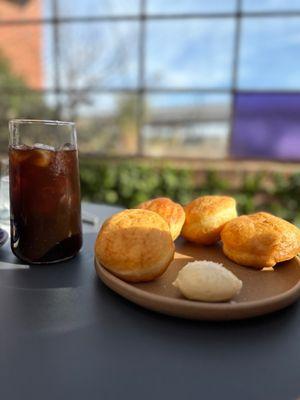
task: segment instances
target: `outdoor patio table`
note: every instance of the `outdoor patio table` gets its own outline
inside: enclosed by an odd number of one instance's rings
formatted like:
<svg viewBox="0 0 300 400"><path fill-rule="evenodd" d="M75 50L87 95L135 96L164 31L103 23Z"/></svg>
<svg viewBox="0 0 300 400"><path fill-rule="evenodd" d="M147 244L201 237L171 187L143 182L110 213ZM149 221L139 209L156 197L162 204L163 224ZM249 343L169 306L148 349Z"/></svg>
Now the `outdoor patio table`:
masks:
<svg viewBox="0 0 300 400"><path fill-rule="evenodd" d="M0 399L6 400L109 399L145 400L150 399L249 399L295 400L300 397L300 304L296 304L282 311L260 318L226 323L198 322L168 317L148 311L123 299L104 286L95 274L93 262L93 246L96 235L90 227L84 235L84 247L79 256L70 261L56 265L36 266L25 269L0 269ZM84 204L84 208L97 215L102 220L114 212L117 208L101 205ZM0 260L12 263L17 263L8 243L0 250Z"/></svg>

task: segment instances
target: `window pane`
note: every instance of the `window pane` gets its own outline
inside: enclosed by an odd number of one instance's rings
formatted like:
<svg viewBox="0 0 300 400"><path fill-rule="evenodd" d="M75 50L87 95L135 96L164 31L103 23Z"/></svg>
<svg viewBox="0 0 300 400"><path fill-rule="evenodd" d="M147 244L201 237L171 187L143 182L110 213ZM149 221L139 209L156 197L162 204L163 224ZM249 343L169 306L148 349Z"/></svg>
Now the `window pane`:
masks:
<svg viewBox="0 0 300 400"><path fill-rule="evenodd" d="M232 19L216 20L214 19L206 20L186 21L155 22L149 22L148 26L146 50L147 54L146 61L146 71L147 85L157 87L171 87L178 88L187 87L192 88L197 87L224 88L230 86L233 45L233 38L234 22Z"/></svg>
<svg viewBox="0 0 300 400"><path fill-rule="evenodd" d="M171 13L175 13L212 12L231 12L235 11L236 5L236 0L213 0L209 1L205 0L176 0L178 1L170 0L148 0L148 12L154 14L159 13L166 14Z"/></svg>
<svg viewBox="0 0 300 400"><path fill-rule="evenodd" d="M42 52L41 50L42 57L42 64L43 72L42 87L49 88L51 89L55 87L56 77L55 66L55 62L58 58L58 55L54 54L54 28L55 28L53 24L42 24Z"/></svg>
<svg viewBox="0 0 300 400"><path fill-rule="evenodd" d="M6 63L7 72L12 76L12 80L6 79L7 86L27 86L34 89L39 89L48 86L53 86L53 69L52 50L51 46L52 40L52 26L48 25L32 24L34 25L0 25L0 60Z"/></svg>
<svg viewBox="0 0 300 400"><path fill-rule="evenodd" d="M171 95L148 95L146 99L145 109L146 121L143 132L144 137L145 151L147 155L164 156L170 156L208 158L220 158L226 156L228 135L229 129L230 99L230 95L211 95L173 94Z"/></svg>
<svg viewBox="0 0 300 400"><path fill-rule="evenodd" d="M117 23L96 23L69 23L60 25L60 61L61 83L64 88L68 88L99 87L103 86L116 87L120 86L133 87L137 86L137 68L138 24L125 22Z"/></svg>
<svg viewBox="0 0 300 400"><path fill-rule="evenodd" d="M81 153L91 153L109 155L123 155L136 153L137 147L137 97L134 95L94 95L87 92L74 92L67 95L61 96L60 100L63 107L63 118L70 120L75 120L77 124L79 149Z"/></svg>
<svg viewBox="0 0 300 400"><path fill-rule="evenodd" d="M66 0L59 0L58 4L59 8L59 12L60 16L75 17L95 16L108 15L135 15L139 13L140 9L140 0L100 0L86 0L82 1Z"/></svg>
<svg viewBox="0 0 300 400"><path fill-rule="evenodd" d="M300 0L283 0L285 1L279 0L243 0L243 3L242 1L244 11L266 11L295 10L300 9Z"/></svg>
<svg viewBox="0 0 300 400"><path fill-rule="evenodd" d="M245 158L275 159L288 160L300 160L300 137L299 133L300 117L299 111L300 105L300 93L243 93L238 93L235 97L235 109L233 123L233 129L231 141L231 153L234 157Z"/></svg>
<svg viewBox="0 0 300 400"><path fill-rule="evenodd" d="M286 18L245 19L242 28L239 80L239 88L279 89L300 89L300 76L299 72L300 52L300 38L299 34L300 18Z"/></svg>
<svg viewBox="0 0 300 400"><path fill-rule="evenodd" d="M0 95L0 152L7 152L8 140L8 123L9 119L23 117L23 118L44 119L57 119L58 116L56 115L53 102L48 101L43 95L26 89L23 93L17 94L9 94L2 91L0 86L1 97Z"/></svg>

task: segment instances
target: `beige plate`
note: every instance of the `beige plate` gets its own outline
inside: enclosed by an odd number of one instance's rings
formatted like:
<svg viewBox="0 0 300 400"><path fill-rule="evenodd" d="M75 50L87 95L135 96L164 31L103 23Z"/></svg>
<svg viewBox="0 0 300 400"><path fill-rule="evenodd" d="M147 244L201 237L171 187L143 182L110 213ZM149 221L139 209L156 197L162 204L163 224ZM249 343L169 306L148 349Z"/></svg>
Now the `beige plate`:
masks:
<svg viewBox="0 0 300 400"><path fill-rule="evenodd" d="M95 265L97 274L104 283L114 291L125 298L145 308L165 314L184 318L202 320L219 320L242 319L266 314L283 308L297 300L300 296L300 262L298 258L279 264L271 271L259 271L238 265L225 258L220 245L209 247L202 247L188 243L179 239L176 243L176 250L175 258L165 273L159 278L151 282L134 284L127 283L114 276L96 261ZM172 286L178 272L186 263L195 260L211 260L221 263L243 281L243 287L241 291L231 302L221 303L211 303L191 301L184 299L176 288Z"/></svg>

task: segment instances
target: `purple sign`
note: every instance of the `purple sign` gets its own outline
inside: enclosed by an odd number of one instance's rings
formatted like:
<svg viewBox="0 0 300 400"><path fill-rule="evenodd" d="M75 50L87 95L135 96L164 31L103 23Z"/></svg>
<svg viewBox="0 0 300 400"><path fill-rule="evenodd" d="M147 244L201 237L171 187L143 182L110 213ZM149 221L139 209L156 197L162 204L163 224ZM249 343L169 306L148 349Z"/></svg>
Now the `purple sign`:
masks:
<svg viewBox="0 0 300 400"><path fill-rule="evenodd" d="M300 160L300 93L239 93L235 95L232 138L231 137L230 152L233 157L244 158L276 159L285 160Z"/></svg>

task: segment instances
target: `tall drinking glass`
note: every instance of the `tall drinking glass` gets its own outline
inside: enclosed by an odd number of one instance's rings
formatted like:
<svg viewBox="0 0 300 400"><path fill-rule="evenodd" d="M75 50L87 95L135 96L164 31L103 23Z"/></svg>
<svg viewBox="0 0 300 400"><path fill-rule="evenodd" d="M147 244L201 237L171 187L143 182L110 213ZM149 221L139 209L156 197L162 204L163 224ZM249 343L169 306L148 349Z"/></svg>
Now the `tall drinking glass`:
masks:
<svg viewBox="0 0 300 400"><path fill-rule="evenodd" d="M11 225L11 247L14 254L23 261L33 264L54 263L73 257L80 249L82 245L81 210L80 201L80 189L77 146L75 124L71 122L67 122L40 120L24 120L18 119L10 121L9 126L10 133L9 146L10 203Z"/></svg>

